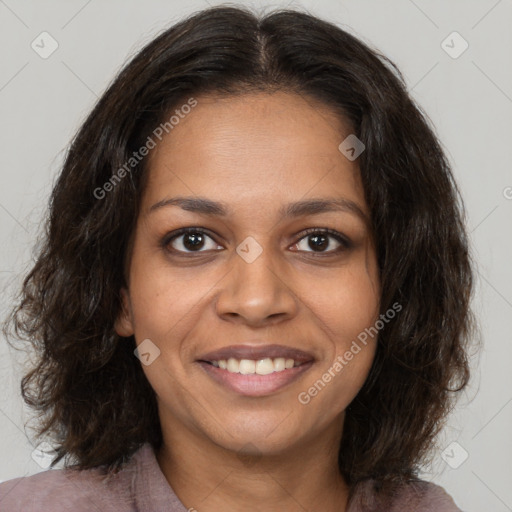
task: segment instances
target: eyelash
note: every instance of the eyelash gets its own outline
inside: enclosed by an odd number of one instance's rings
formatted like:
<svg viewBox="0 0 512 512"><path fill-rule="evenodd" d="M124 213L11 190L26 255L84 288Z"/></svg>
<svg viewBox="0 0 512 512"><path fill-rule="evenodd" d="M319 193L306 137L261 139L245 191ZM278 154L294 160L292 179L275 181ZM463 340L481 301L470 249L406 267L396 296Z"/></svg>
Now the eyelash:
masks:
<svg viewBox="0 0 512 512"><path fill-rule="evenodd" d="M352 244L347 238L337 231L327 228L310 228L300 233L300 238L292 245L295 245L310 235L328 235L330 236L340 243L340 247L336 249L322 252L308 251L298 251L312 254L316 257L324 257L339 253L352 248ZM187 255L199 254L207 251L182 251L174 249L169 249L170 243L181 236L188 234L203 234L213 239L216 239L211 232L202 228L191 227L187 227L172 232L168 234L162 239L161 246L167 251L186 257L190 257Z"/></svg>

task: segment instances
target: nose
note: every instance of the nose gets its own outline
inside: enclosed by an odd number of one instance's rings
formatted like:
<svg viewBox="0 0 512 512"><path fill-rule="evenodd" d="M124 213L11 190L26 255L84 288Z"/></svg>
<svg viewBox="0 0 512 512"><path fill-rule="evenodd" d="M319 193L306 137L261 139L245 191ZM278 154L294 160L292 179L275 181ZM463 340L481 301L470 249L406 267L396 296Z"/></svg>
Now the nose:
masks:
<svg viewBox="0 0 512 512"><path fill-rule="evenodd" d="M284 274L281 266L276 263L276 258L271 254L271 250L264 249L262 253L252 262L248 262L237 253L233 254L232 268L221 282L222 288L218 295L216 304L217 314L225 320L236 321L255 327L262 326L292 318L297 313L298 303L293 290L293 286L288 273Z"/></svg>

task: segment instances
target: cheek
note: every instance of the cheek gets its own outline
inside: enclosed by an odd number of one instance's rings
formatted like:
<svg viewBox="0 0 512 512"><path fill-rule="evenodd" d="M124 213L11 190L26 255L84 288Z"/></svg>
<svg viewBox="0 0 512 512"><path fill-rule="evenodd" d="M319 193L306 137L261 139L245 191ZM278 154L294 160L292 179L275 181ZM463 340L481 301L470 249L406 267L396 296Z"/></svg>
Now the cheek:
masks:
<svg viewBox="0 0 512 512"><path fill-rule="evenodd" d="M337 351L341 350L368 327L374 324L378 317L380 297L377 278L374 272L369 272L364 261L360 261L356 264L340 269L339 273L317 281L317 285L305 287L305 294L318 322L326 328L336 345Z"/></svg>
<svg viewBox="0 0 512 512"><path fill-rule="evenodd" d="M322 394L316 405L332 412L343 410L354 398L364 383L372 366L377 345L377 336L372 337L369 333L374 333L372 329L379 317L380 293L378 274L375 258L366 256L363 252L358 258L354 258L350 264L340 269L336 276L317 282L318 286L306 288L311 307L319 327L329 335L331 346L327 357L319 371L320 378L328 389L324 393L322 382L316 386L317 392ZM311 389L313 395L316 389Z"/></svg>
<svg viewBox="0 0 512 512"><path fill-rule="evenodd" d="M349 405L362 387L367 378L373 363L377 346L377 336L373 337L368 334L378 318L379 309L379 294L374 281L364 267L359 271L353 269L345 271L339 280L332 280L322 288L322 293L316 296L315 311L316 319L326 332L330 333L331 348L314 378L308 381L307 386L302 390L303 394L298 397L301 404L307 403L313 416L319 417L324 415L327 422L331 420Z"/></svg>
<svg viewBox="0 0 512 512"><path fill-rule="evenodd" d="M180 324L186 321L188 316L193 315L205 294L205 290L209 290L215 283L213 276L196 274L192 279L185 279L182 272L170 272L168 266L159 262L152 262L147 258L144 271L140 271L141 266L136 259L131 267L135 269L132 275L130 283L134 323L137 340L140 336L149 337L153 336L157 339L165 340L174 328L179 329Z"/></svg>

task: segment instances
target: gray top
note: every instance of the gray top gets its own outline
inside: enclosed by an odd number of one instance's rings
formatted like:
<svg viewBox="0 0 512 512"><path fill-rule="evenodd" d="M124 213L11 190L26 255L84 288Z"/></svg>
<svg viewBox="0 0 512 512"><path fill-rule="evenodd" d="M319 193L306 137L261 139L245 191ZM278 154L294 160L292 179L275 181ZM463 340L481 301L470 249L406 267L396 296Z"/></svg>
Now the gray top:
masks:
<svg viewBox="0 0 512 512"><path fill-rule="evenodd" d="M79 471L68 469L50 469L31 476L13 479L0 484L0 512L65 512L188 512L188 508L180 501L170 486L161 470L151 445L147 442L136 452L117 474L106 475L100 468ZM426 481L410 484L402 489L391 502L384 505L377 503L371 479L358 485L346 512L462 512L442 487Z"/></svg>

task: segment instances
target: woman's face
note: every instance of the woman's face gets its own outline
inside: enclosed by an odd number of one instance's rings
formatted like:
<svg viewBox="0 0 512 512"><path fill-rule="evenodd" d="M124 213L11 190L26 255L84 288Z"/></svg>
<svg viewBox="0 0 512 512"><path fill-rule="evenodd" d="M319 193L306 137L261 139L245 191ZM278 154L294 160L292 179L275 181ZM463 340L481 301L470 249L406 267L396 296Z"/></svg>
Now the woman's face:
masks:
<svg viewBox="0 0 512 512"><path fill-rule="evenodd" d="M198 103L149 154L149 180L143 196L128 267L128 289L123 291L124 310L115 323L119 335L136 337L145 374L156 394L162 430L172 436L185 435L212 442L219 447L237 451L246 446L259 453L278 454L331 432L341 436L345 410L365 381L375 354L376 340L368 337L368 343L353 349L357 336L378 319L380 289L375 250L367 221L369 215L356 161L347 159L337 147L350 133L333 113L312 99L282 92L273 94L259 93L221 99L210 96L196 97ZM316 205L311 201L338 201L338 209ZM332 229L336 234L306 232ZM187 234L176 233L183 228L195 228Z"/></svg>

